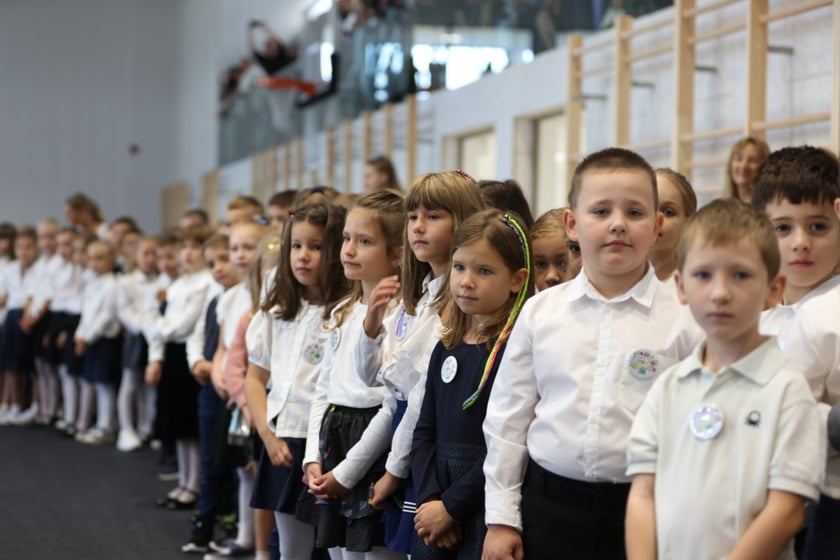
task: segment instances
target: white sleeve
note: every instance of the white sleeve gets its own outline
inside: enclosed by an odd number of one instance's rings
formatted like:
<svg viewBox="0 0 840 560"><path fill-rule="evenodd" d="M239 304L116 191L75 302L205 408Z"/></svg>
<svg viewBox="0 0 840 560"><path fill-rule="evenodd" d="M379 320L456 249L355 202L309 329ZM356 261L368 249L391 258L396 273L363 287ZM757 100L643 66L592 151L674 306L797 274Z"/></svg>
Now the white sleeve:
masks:
<svg viewBox="0 0 840 560"><path fill-rule="evenodd" d="M255 314L250 323L246 335L246 343L248 354L248 361L261 368L270 371L271 367L272 331L272 318L269 312L261 310Z"/></svg>
<svg viewBox="0 0 840 560"><path fill-rule="evenodd" d="M822 419L826 421L830 407L826 403L828 384L840 382L840 373L837 369L840 365L840 336L836 330L824 328L821 324L822 317L809 317L810 308L802 308L792 320L787 322L777 340L780 347L790 363L802 372L819 406Z"/></svg>
<svg viewBox="0 0 840 560"><path fill-rule="evenodd" d="M381 407L364 431L361 437L351 448L347 453L345 457L332 471L337 482L346 488L354 488L369 471L382 454L387 451L391 441L391 426L394 413L396 409L396 401L392 392L386 389L384 400Z"/></svg>
<svg viewBox="0 0 840 560"><path fill-rule="evenodd" d="M197 320L194 329L187 339L186 344L186 354L190 372L198 362L204 359L204 351L206 319L208 309L213 299L208 296L202 307L202 311Z"/></svg>
<svg viewBox="0 0 840 560"><path fill-rule="evenodd" d="M534 411L539 398L533 363L531 320L527 303L511 334L490 394L483 430L487 447L487 455L484 463L486 523L507 525L521 531L522 527L520 506L522 485L529 457L527 445L527 434L535 415Z"/></svg>
<svg viewBox="0 0 840 560"><path fill-rule="evenodd" d="M421 373L416 383L409 393L405 412L393 435L391 449L386 462L386 470L397 478L405 479L409 476L411 467L411 452L413 441L413 436L425 393L428 363Z"/></svg>
<svg viewBox="0 0 840 560"><path fill-rule="evenodd" d="M383 322L383 326L375 338L368 337L363 328L359 329L360 333L358 342L354 348L354 358L357 365L357 372L362 382L371 387L379 386L395 366L393 355L393 350L396 342L393 336L395 323L403 309L400 305L396 311L388 314Z"/></svg>
<svg viewBox="0 0 840 560"><path fill-rule="evenodd" d="M138 333L142 331L143 325L142 301L135 301L134 293L130 286L131 276L123 276L117 280L117 317L124 327L132 333Z"/></svg>
<svg viewBox="0 0 840 560"><path fill-rule="evenodd" d="M175 313L171 312L171 303L167 308L167 312L158 322L158 331L164 340L171 340L184 339L192 333L203 309L203 305L206 299L209 288L209 284L205 284L197 286L187 296L181 312Z"/></svg>
<svg viewBox="0 0 840 560"><path fill-rule="evenodd" d="M335 351L327 345L328 349L322 363L311 404L309 418L304 457L302 462L304 466L311 462L321 464L321 459L319 447L320 433L324 416L329 406L328 391L331 373L334 367Z"/></svg>
<svg viewBox="0 0 840 560"><path fill-rule="evenodd" d="M666 374L664 374L656 380L644 399L634 419L628 440L627 457L627 476L633 476L639 474L656 474L659 443L659 434L658 430L659 424L660 407Z"/></svg>

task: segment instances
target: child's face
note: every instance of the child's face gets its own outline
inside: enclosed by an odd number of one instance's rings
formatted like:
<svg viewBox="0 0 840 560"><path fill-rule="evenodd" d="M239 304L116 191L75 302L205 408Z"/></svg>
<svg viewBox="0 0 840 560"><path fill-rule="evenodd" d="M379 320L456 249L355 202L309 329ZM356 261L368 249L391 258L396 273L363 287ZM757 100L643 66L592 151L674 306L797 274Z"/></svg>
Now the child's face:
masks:
<svg viewBox="0 0 840 560"><path fill-rule="evenodd" d="M508 268L500 254L486 240L482 239L457 248L452 255L449 286L452 296L460 310L466 314L473 316L475 323L481 324L501 309L509 300L512 293L516 293L524 286L525 270L512 271Z"/></svg>
<svg viewBox="0 0 840 560"><path fill-rule="evenodd" d="M94 243L89 246L87 250L87 263L89 268L98 276L112 272L114 264L113 257L107 248L98 243Z"/></svg>
<svg viewBox="0 0 840 560"><path fill-rule="evenodd" d="M810 203L792 204L786 199L776 199L766 205L765 211L773 224L777 236L781 258L781 272L786 278L788 289L796 289L802 292L809 291L831 277L840 257L840 224L831 203L819 204Z"/></svg>
<svg viewBox="0 0 840 560"><path fill-rule="evenodd" d="M657 180L659 200L659 210L663 216L662 226L652 251L658 253L674 256L684 226L687 219L687 215L682 195L676 185L666 176L658 175Z"/></svg>
<svg viewBox="0 0 840 560"><path fill-rule="evenodd" d="M27 237L18 237L15 241L15 254L18 260L26 267L32 265L38 257L38 249L34 239Z"/></svg>
<svg viewBox="0 0 840 560"><path fill-rule="evenodd" d="M572 240L579 242L583 265L588 277L597 287L617 282L621 283L643 275L649 250L658 236L662 218L654 206L651 179L645 172L620 170L609 172L590 172L583 175L576 208L566 211L565 218L567 230Z"/></svg>
<svg viewBox="0 0 840 560"><path fill-rule="evenodd" d="M740 151L735 154L732 160L730 171L731 177L737 188L738 192L738 198L745 202L750 202L752 195L754 182L761 164L761 158L758 148L753 144L746 144Z"/></svg>
<svg viewBox="0 0 840 560"><path fill-rule="evenodd" d="M541 291L564 282L568 279L569 269L569 252L564 232L553 235L543 236L533 240L531 244L533 259L535 286Z"/></svg>
<svg viewBox="0 0 840 560"><path fill-rule="evenodd" d="M68 232L58 233L56 242L57 246L57 252L62 259L66 262L72 261L73 255L73 235Z"/></svg>
<svg viewBox="0 0 840 560"><path fill-rule="evenodd" d="M227 209L225 215L224 220L218 229L219 233L229 235L234 224L241 221L250 221L255 215L253 208L241 208L239 209Z"/></svg>
<svg viewBox="0 0 840 560"><path fill-rule="evenodd" d="M37 231L38 241L38 246L41 251L48 255L53 255L57 249L57 232L55 227L50 224L39 224Z"/></svg>
<svg viewBox="0 0 840 560"><path fill-rule="evenodd" d="M270 226L279 233L282 233L284 225L288 221L290 208L276 205L269 205L267 211L270 222Z"/></svg>
<svg viewBox="0 0 840 560"><path fill-rule="evenodd" d="M173 245L165 245L159 247L157 251L157 258L158 270L171 278L177 278L179 274L179 265L177 255L177 248Z"/></svg>
<svg viewBox="0 0 840 560"><path fill-rule="evenodd" d="M243 278L248 274L249 270L257 255L257 250L261 236L261 229L251 222L246 224L240 224L233 227L230 238L230 259L235 267L239 277Z"/></svg>
<svg viewBox="0 0 840 560"><path fill-rule="evenodd" d="M758 324L762 310L780 303L785 281L779 276L770 280L759 250L754 240L746 238L730 244L712 245L699 237L690 244L682 270L677 275L678 290L681 303L688 304L695 319L710 341L717 343L736 344L742 343L747 347L758 335Z"/></svg>
<svg viewBox="0 0 840 560"><path fill-rule="evenodd" d="M236 270L230 258L230 252L228 248L223 246L211 246L204 250L204 258L207 267L211 272L215 281L221 285L226 289L231 287L237 283L238 277Z"/></svg>
<svg viewBox="0 0 840 560"><path fill-rule="evenodd" d="M305 289L305 296L310 300L317 300L320 296L319 283L321 272L322 260L323 228L306 222L296 222L292 224L290 244L290 263L294 277Z"/></svg>
<svg viewBox="0 0 840 560"><path fill-rule="evenodd" d="M345 275L349 279L362 281L374 286L379 280L392 273L398 256L388 254L387 242L383 235L379 224L372 211L361 208L354 208L347 216L343 233L343 240L341 252L341 259Z"/></svg>
<svg viewBox="0 0 840 560"><path fill-rule="evenodd" d="M449 211L441 209L431 210L419 205L416 209L407 212L406 230L409 244L415 256L419 261L428 263L432 269L433 276L437 277L445 272L449 264L449 257L451 242L454 231L454 218Z"/></svg>
<svg viewBox="0 0 840 560"><path fill-rule="evenodd" d="M185 240L181 242L179 250L179 257L182 269L188 273L196 272L202 270L205 266L202 250L202 245L194 240Z"/></svg>
<svg viewBox="0 0 840 560"><path fill-rule="evenodd" d="M84 240L80 239L76 239L72 242L73 252L73 256L72 256L74 265L81 267L87 267L87 253L86 246Z"/></svg>
<svg viewBox="0 0 840 560"><path fill-rule="evenodd" d="M157 259L158 245L154 240L146 239L138 243L135 259L138 267L145 275L152 275L157 273Z"/></svg>

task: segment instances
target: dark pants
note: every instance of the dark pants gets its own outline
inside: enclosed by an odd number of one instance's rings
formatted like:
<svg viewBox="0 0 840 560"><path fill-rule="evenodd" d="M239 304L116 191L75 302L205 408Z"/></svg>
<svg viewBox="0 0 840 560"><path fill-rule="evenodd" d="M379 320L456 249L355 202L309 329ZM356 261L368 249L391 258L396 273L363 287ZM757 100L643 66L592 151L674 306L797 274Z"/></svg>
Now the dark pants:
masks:
<svg viewBox="0 0 840 560"><path fill-rule="evenodd" d="M224 404L218 396L210 382L200 388L198 399L198 412L200 463L199 494L197 499L198 519L212 526L215 515L220 513L221 504L229 502L224 493L230 489L233 474L229 469L221 468L215 459L214 452L215 447L214 438L218 432L216 424L220 409Z"/></svg>
<svg viewBox="0 0 840 560"><path fill-rule="evenodd" d="M833 499L825 495L821 495L819 501L814 508L813 515L807 531L805 546L804 560L835 560L840 557L840 500Z"/></svg>
<svg viewBox="0 0 840 560"><path fill-rule="evenodd" d="M532 459L528 466L523 485L521 507L523 522L523 535L524 557L529 560L625 560L624 529L625 511L630 484L592 483L573 480L553 474L539 466Z"/></svg>

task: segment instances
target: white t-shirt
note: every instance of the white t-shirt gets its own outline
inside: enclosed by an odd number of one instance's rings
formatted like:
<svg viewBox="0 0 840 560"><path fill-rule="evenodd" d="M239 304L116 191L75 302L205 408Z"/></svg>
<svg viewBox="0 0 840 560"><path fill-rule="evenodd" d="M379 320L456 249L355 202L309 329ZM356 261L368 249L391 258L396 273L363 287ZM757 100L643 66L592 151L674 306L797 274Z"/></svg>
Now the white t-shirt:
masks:
<svg viewBox="0 0 840 560"><path fill-rule="evenodd" d="M635 419L628 443L628 475L655 474L655 502L658 557L662 559L697 560L725 558L766 504L768 490L786 491L814 501L818 498L825 455L825 428L807 384L799 371L785 359L775 340L770 338L752 352L714 374L702 364L704 344L700 344L691 356L669 370L654 383ZM794 559L791 542L780 559ZM713 413L704 426L702 408Z"/></svg>

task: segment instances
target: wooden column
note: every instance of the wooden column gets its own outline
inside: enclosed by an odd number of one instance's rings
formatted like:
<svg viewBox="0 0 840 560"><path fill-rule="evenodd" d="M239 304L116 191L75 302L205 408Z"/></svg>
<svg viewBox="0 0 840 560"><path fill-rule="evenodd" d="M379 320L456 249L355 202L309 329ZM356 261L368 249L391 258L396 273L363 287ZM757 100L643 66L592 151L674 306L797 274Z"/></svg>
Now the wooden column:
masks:
<svg viewBox="0 0 840 560"><path fill-rule="evenodd" d="M746 30L746 108L746 121L744 125L745 135L754 135L761 138L765 137L765 130L755 130L754 123L766 121L766 109L767 59L767 23L761 19L768 12L768 0L748 0Z"/></svg>
<svg viewBox="0 0 840 560"><path fill-rule="evenodd" d="M343 134L343 160L342 158L343 170L344 192L348 193L352 191L353 151L353 122L349 120L345 120L342 126Z"/></svg>
<svg viewBox="0 0 840 560"><path fill-rule="evenodd" d="M218 221L219 201L220 188L219 181L219 171L216 169L202 174L202 183L200 201L200 206L208 215L210 225L214 227Z"/></svg>
<svg viewBox="0 0 840 560"><path fill-rule="evenodd" d="M409 95L406 101L407 120L406 131L406 165L404 181L408 184L413 181L417 174L417 141L418 135L417 128L417 100L415 95Z"/></svg>
<svg viewBox="0 0 840 560"><path fill-rule="evenodd" d="M363 123L363 143L362 160L365 162L373 157L373 132L372 121L373 115L370 111L363 113L362 117Z"/></svg>
<svg viewBox="0 0 840 560"><path fill-rule="evenodd" d="M840 0L834 0L833 5L833 65L831 119L830 146L836 154L840 154Z"/></svg>
<svg viewBox="0 0 840 560"><path fill-rule="evenodd" d="M335 175L336 145L335 128L331 127L326 130L326 156L327 160L326 165L326 173L325 184L334 188L335 188Z"/></svg>
<svg viewBox="0 0 840 560"><path fill-rule="evenodd" d="M382 107L382 112L384 119L384 129L383 154L390 158L393 158L394 140L394 109L393 104L387 103Z"/></svg>
<svg viewBox="0 0 840 560"><path fill-rule="evenodd" d="M632 29L633 17L625 15L616 17L614 26L615 42L613 55L614 69L614 89L613 94L614 124L613 137L615 146L626 146L630 143L631 115L631 91L632 85L631 66L629 62L631 38L623 38L622 34Z"/></svg>
<svg viewBox="0 0 840 560"><path fill-rule="evenodd" d="M583 102L578 98L581 92L581 57L575 54L575 50L581 47L583 42L582 36L578 34L570 34L567 38L567 75L566 110L566 186L570 185L576 164L576 159L581 151L581 134Z"/></svg>
<svg viewBox="0 0 840 560"><path fill-rule="evenodd" d="M687 164L693 159L693 142L683 138L693 132L695 53L695 48L691 41L695 31L695 22L694 17L686 17L686 11L691 10L695 7L695 0L675 0L674 63L675 84L674 91L674 107L675 111L673 125L671 157L671 166L691 180L691 170Z"/></svg>

